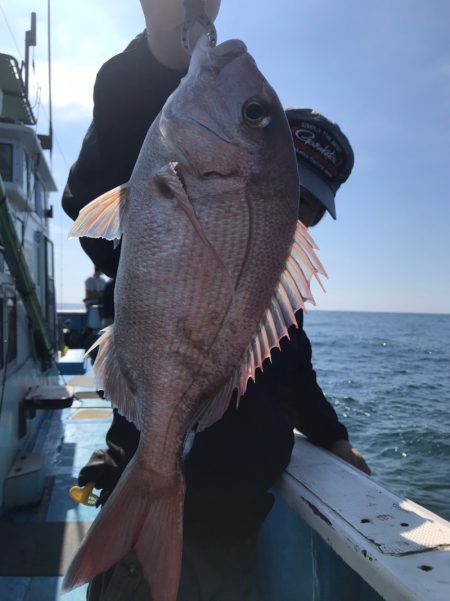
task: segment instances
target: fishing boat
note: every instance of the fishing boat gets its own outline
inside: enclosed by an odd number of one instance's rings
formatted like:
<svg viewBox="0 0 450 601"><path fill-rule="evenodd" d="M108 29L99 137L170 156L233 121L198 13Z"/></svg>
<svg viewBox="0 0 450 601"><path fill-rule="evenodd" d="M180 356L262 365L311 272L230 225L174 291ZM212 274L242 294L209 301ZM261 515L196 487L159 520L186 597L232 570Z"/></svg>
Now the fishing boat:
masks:
<svg viewBox="0 0 450 601"><path fill-rule="evenodd" d="M56 324L53 246L49 233L49 222L52 216L52 208L49 204L49 194L57 189L45 156L45 150L51 150L51 135L38 135L35 130L36 120L28 99L28 63L22 68L14 57L0 53L0 318L0 361L1 375L0 412L0 478L3 485L0 489L0 505L8 504L14 487L11 479L15 473L22 474L25 469L20 462L34 465L38 458L26 455L21 461L22 453L30 446L44 418L43 408L65 406L68 390L59 386L59 373L57 367L57 328ZM27 63L29 47L35 43L35 17L26 39Z"/></svg>
<svg viewBox="0 0 450 601"><path fill-rule="evenodd" d="M97 514L95 488L76 488L76 476L94 450L102 447L112 414L110 404L97 395L90 365L84 358L82 330L88 326L86 312L61 313L61 329L57 325L54 288L53 249L48 227L52 214L48 196L56 187L44 153L51 149L51 136L38 136L34 128L36 121L27 95L27 76L14 57L0 53L0 171L1 175L0 214L0 374L1 380L0 413L0 601L59 601L62 577L79 544ZM292 460L274 491L276 502L261 530L254 601L420 601L448 601L450 597L450 524L424 508L383 488L370 478L297 434ZM61 597L67 601L85 600L85 585ZM72 336L68 345L58 333L64 326ZM32 44L35 38L33 21L25 43ZM64 355L58 350L69 345ZM129 578L136 577L130 568Z"/></svg>

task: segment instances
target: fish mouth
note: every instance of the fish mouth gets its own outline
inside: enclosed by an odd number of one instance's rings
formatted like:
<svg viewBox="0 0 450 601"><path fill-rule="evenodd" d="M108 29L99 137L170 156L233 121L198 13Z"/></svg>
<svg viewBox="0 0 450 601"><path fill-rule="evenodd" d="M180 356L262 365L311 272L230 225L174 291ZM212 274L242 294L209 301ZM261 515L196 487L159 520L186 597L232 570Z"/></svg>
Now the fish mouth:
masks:
<svg viewBox="0 0 450 601"><path fill-rule="evenodd" d="M247 53L247 48L244 42L238 39L233 39L227 40L216 46L211 47L206 36L202 36L195 46L190 62L189 71L193 71L206 66L213 69L214 71L219 72L225 67L236 59Z"/></svg>
<svg viewBox="0 0 450 601"><path fill-rule="evenodd" d="M247 52L247 48L245 44L242 40L236 39L229 39L212 48L209 49L210 55L217 57L223 57L232 60L239 57Z"/></svg>

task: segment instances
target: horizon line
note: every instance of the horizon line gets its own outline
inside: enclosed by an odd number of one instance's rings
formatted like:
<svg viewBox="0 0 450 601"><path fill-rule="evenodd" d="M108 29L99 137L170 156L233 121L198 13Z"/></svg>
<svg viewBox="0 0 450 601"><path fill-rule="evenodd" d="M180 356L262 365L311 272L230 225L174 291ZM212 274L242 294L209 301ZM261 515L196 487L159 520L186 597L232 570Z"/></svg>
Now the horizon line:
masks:
<svg viewBox="0 0 450 601"><path fill-rule="evenodd" d="M415 315L427 315L446 316L450 316L450 311L446 312L438 311L422 311L400 310L388 310L384 309L380 310L372 309L325 309L314 307L309 307L304 313L306 315L311 312L337 313L379 313L392 314ZM84 304L75 302L66 302L64 303L57 303L57 311L82 309L84 308Z"/></svg>

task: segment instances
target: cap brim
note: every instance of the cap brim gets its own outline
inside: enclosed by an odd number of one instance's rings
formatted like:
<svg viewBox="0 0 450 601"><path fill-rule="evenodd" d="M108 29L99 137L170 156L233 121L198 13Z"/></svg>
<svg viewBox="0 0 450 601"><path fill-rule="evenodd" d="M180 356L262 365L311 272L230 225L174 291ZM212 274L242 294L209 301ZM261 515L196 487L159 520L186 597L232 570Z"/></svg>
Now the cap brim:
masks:
<svg viewBox="0 0 450 601"><path fill-rule="evenodd" d="M332 217L336 220L335 195L333 191L323 179L316 175L312 169L311 169L302 161L299 167L300 184L312 193L325 207Z"/></svg>

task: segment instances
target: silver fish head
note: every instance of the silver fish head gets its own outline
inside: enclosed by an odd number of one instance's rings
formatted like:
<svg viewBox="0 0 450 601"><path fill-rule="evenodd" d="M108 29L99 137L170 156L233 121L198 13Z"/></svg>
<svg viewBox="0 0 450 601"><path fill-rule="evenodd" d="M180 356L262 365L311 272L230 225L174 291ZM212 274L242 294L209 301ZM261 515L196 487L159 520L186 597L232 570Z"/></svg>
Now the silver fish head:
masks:
<svg viewBox="0 0 450 601"><path fill-rule="evenodd" d="M213 48L209 47L204 37L198 43L194 51L188 72L177 89L167 101L160 116L159 128L166 144L171 145L177 149L178 159L186 172L197 175L241 176L247 178L256 175L269 184L273 191L280 182L279 193L294 198L293 211L297 214L297 205L299 197L297 167L291 134L284 111L276 93L259 70L243 42L239 40L228 40Z"/></svg>

